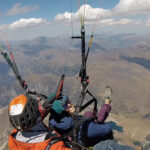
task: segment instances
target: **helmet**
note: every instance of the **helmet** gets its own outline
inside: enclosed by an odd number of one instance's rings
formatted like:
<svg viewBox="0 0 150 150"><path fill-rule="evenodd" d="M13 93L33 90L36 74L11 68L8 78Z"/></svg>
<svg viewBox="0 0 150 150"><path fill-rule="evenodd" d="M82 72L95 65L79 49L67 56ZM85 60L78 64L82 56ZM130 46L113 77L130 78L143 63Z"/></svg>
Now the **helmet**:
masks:
<svg viewBox="0 0 150 150"><path fill-rule="evenodd" d="M55 110L56 113L61 114L63 110L64 111L67 107L66 103L67 104L70 103L69 100L68 96L64 95L61 95L60 99L59 100L55 100L52 105L52 109Z"/></svg>
<svg viewBox="0 0 150 150"><path fill-rule="evenodd" d="M65 109L65 105L68 103L70 103L70 101L68 97L69 96L63 95L61 95L61 99L60 100L61 104Z"/></svg>
<svg viewBox="0 0 150 150"><path fill-rule="evenodd" d="M13 127L19 130L21 130L23 131L28 129L32 127L36 124L38 116L39 116L38 106L38 102L30 96L26 94L24 95L20 95L15 98L10 102L9 107L9 118L11 123Z"/></svg>

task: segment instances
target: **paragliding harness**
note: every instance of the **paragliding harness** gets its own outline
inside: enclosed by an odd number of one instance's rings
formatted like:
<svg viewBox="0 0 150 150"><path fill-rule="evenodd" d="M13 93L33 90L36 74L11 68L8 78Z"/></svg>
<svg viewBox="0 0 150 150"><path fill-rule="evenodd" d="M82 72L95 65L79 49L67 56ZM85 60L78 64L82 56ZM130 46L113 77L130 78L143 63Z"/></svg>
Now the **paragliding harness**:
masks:
<svg viewBox="0 0 150 150"><path fill-rule="evenodd" d="M74 130L73 137L76 142L77 140L77 133L78 133L80 130L81 134L83 138L81 139L83 139L87 138L86 137L83 132L82 130L81 132L80 129L80 125L85 121L83 118L83 121L79 122L79 113L85 109L86 108L93 103L94 103L93 114L96 118L97 110L97 100L88 89L89 80L89 76L87 75L86 68L86 64L90 48L90 45L88 48L87 53L85 50L85 31L84 26L81 26L81 36L72 36L72 39L79 38L81 39L81 52L82 50L81 54L82 58L81 56L82 61L81 68L79 74L80 79L81 83L81 91L78 101L77 101L75 114L74 117L73 115L74 119L76 126L75 125ZM82 105L86 94L88 94L91 98L92 96L92 99L83 105ZM82 140L84 146L85 145L84 139L83 142ZM93 39L93 36L92 37Z"/></svg>
<svg viewBox="0 0 150 150"><path fill-rule="evenodd" d="M86 71L86 65L89 53L92 43L97 22L98 22L99 13L100 9L99 9L97 13L95 22L93 25L93 30L89 40L87 52L85 49L85 27L84 27L87 15L87 13L85 7L85 1L83 2L84 4L84 11L80 10L80 0L78 2L78 6L79 10L78 11L78 15L80 20L81 26L81 36L76 36L72 36L72 39L81 39L81 61L82 59L81 68L79 74L80 79L81 83L81 92L78 100L76 104L76 106L75 115L73 116L75 124L74 130L73 133L74 136L73 137L76 142L78 139L77 134L79 130L82 134L83 132L83 145L86 145L84 141L85 138L87 137L84 131L80 131L80 125L84 123L85 122L84 118L83 121L79 121L80 115L78 114L86 108L93 103L94 103L93 114L93 118L95 117L96 119L97 109L97 100L93 95L88 89L89 81L90 81ZM92 99L87 102L88 103L83 104L85 97L87 93ZM72 14L72 9L71 2L73 1L70 1L71 16L71 20L72 34L73 35L73 31ZM86 147L81 147L82 150L86 149ZM84 14L82 15L81 13L83 12ZM101 6L101 1L100 4ZM87 10L88 12L88 9Z"/></svg>
<svg viewBox="0 0 150 150"><path fill-rule="evenodd" d="M83 110L92 103L94 102L95 103L93 111L94 114L98 113L97 112L97 101L95 97L89 92L88 87L89 81L90 83L89 77L86 72L86 64L88 56L89 50L89 48L86 54L85 49L85 33L84 26L82 26L81 31L81 36L76 36L78 37L74 36L72 37L73 39L76 38L81 38L81 45L82 53L81 51L82 59L81 57L82 61L81 68L79 74L80 79L81 83L81 93L79 97L78 101L76 105L76 113L78 116L80 111L81 112ZM89 101L89 102L82 106L83 101L86 94L87 92L92 98L93 99Z"/></svg>
<svg viewBox="0 0 150 150"><path fill-rule="evenodd" d="M78 148L83 150L88 148L84 147L87 146L89 144L89 140L87 136L88 128L88 126L91 121L92 120L96 119L96 115L98 110L97 109L97 100L93 95L88 89L89 81L90 83L89 77L87 74L86 69L87 71L86 66L87 60L92 43L94 31L94 29L90 39L89 44L87 51L86 53L85 48L85 33L84 24L81 24L81 36L72 36L72 39L81 39L81 60L82 58L81 68L79 74L80 79L81 83L81 92L78 100L76 106L75 115L73 116L75 124L73 131L73 139L74 141L78 141L78 132L80 132L82 140L82 145L80 144L73 143ZM79 113L81 112L90 105L92 105L90 104L94 103L93 112L93 117L89 119L82 118L80 122L80 117ZM105 98L110 98L110 97L112 93L112 89L108 86L106 86L105 93ZM85 98L86 94L93 98L86 103L84 105L83 102ZM82 129L80 129L80 127L82 124Z"/></svg>

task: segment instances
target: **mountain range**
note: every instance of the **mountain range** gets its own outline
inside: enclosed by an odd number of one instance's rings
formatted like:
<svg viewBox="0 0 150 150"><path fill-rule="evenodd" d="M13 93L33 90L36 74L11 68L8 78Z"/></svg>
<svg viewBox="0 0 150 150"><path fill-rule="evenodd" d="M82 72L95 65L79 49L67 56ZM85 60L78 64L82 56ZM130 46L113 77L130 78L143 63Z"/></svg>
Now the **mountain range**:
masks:
<svg viewBox="0 0 150 150"><path fill-rule="evenodd" d="M113 89L112 100L112 114L121 118L121 116L125 116L139 120L140 123L142 119L146 127L150 120L150 103L149 99L150 95L149 93L150 85L150 35L123 34L119 35L111 35L104 34L100 35L96 35L92 45L87 63L87 73L90 78L89 90L98 100L99 107L103 103L105 87L109 86ZM65 72L64 93L67 94L75 105L80 93L80 80L78 77L81 65L81 45L80 40L73 40L69 37L64 37L56 37L52 38L48 37L41 37L28 41L15 41L11 42L11 48L15 58L19 71L23 78L27 82L30 89L34 89L40 93L48 95L55 91L60 78L61 74ZM13 73L2 57L0 55L0 103L1 109L9 104L9 101L14 97L25 92L19 87L18 81L17 82ZM141 141L150 133L150 129L147 129L147 133L143 134ZM89 39L88 37L85 42L88 43ZM90 98L86 97L85 102ZM4 45L5 50L8 45ZM125 137L123 142L127 141ZM131 119L127 119L127 122Z"/></svg>

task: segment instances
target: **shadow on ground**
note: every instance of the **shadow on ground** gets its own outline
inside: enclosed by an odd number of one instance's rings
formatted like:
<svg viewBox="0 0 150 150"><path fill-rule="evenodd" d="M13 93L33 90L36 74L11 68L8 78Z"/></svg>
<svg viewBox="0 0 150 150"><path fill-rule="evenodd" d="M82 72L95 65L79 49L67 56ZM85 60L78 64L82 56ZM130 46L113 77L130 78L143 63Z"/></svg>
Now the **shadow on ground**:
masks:
<svg viewBox="0 0 150 150"><path fill-rule="evenodd" d="M123 127L118 125L117 124L117 123L113 121L109 121L111 122L108 122L111 126L113 130L115 130L122 133L123 131Z"/></svg>

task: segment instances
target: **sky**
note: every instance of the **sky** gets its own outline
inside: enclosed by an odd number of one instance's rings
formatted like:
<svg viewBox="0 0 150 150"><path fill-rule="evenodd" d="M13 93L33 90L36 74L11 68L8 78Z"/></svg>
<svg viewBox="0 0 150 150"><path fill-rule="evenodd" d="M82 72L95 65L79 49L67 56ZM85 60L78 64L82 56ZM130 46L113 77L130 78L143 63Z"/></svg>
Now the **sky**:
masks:
<svg viewBox="0 0 150 150"><path fill-rule="evenodd" d="M70 36L80 33L80 19L84 16L86 33L90 35L94 28L95 34L99 34L107 32L115 34L132 33L142 34L145 33L150 33L150 0L2 0L0 3L0 40L18 40L31 39L35 38L39 36L45 36L54 37L68 35L66 36Z"/></svg>

